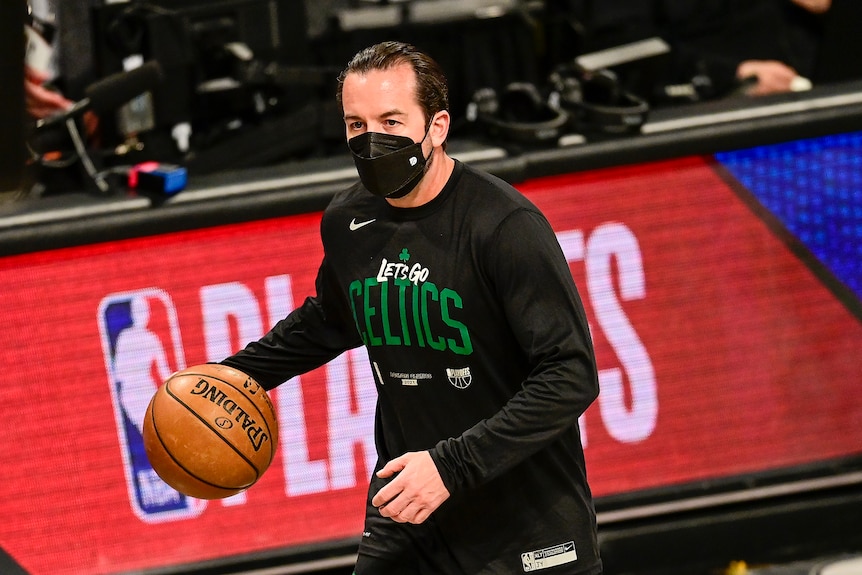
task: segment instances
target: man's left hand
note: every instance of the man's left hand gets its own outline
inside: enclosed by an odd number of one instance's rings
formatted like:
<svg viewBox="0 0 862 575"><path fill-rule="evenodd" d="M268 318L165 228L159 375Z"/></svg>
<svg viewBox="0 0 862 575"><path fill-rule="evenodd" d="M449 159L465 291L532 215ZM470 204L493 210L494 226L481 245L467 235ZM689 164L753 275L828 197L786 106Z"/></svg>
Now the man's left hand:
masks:
<svg viewBox="0 0 862 575"><path fill-rule="evenodd" d="M451 495L443 483L435 464L427 451L421 452L409 452L388 462L376 475L383 479L398 474L372 498L372 504L379 509L382 516L392 518L395 522L421 524Z"/></svg>

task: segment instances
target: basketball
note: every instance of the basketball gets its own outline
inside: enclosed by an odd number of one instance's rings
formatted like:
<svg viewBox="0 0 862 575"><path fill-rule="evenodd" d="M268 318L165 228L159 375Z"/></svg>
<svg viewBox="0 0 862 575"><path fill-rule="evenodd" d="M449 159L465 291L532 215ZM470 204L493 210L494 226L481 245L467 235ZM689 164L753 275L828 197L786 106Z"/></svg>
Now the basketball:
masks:
<svg viewBox="0 0 862 575"><path fill-rule="evenodd" d="M254 379L235 369L219 364L203 364L180 370L169 377L158 389L149 403L144 420L143 435L145 451L154 470L169 486L186 495L203 499L220 499L246 490L260 478L273 460L278 440L278 427L274 409L267 393Z"/></svg>

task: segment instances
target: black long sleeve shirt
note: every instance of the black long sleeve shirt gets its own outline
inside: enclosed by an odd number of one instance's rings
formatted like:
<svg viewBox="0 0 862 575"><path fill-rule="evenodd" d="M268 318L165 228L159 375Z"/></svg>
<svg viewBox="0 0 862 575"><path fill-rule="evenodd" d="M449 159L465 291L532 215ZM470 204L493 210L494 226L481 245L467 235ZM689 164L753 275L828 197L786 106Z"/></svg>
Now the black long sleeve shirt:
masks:
<svg viewBox="0 0 862 575"><path fill-rule="evenodd" d="M223 362L251 375L268 389L320 365L352 347L365 344L379 390L375 434L380 466L407 451L429 450L451 497L422 526L402 525L382 517L369 503L361 552L383 557L398 555L403 544L429 533L443 542L451 559L463 573L520 573L544 564L548 573L600 573L593 506L587 480L577 420L598 394L597 370L584 310L565 258L547 220L524 196L502 181L457 162L451 179L436 199L418 208L398 209L365 191L359 184L333 198L320 223L325 256L316 281L317 292L261 339ZM386 481L373 477L368 501Z"/></svg>

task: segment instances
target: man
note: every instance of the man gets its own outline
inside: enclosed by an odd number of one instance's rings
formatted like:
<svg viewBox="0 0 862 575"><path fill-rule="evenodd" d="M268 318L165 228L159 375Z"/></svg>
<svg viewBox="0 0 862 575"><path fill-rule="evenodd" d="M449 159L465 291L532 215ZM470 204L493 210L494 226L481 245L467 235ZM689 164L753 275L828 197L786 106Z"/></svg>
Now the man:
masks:
<svg viewBox="0 0 862 575"><path fill-rule="evenodd" d="M316 281L317 293L260 339L222 362L247 373L268 389L364 343L379 392L374 433L379 457L371 483L355 575L430 575L542 573L601 574L594 513L577 420L598 394L597 372L586 317L566 261L549 224L537 208L505 182L456 161L444 152L450 121L446 81L437 63L408 44L385 42L359 52L338 79L347 139L362 181L334 197L320 224L325 256Z"/></svg>

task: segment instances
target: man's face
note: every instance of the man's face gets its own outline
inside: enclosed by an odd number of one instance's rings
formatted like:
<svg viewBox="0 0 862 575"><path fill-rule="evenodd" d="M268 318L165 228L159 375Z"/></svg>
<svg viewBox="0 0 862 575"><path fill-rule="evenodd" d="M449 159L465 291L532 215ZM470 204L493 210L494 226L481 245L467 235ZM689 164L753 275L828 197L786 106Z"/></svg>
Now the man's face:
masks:
<svg viewBox="0 0 862 575"><path fill-rule="evenodd" d="M416 78L413 69L407 64L402 64L385 70L373 70L364 75L352 73L345 78L342 90L342 102L347 140L366 132L376 132L409 137L415 142L421 142L426 131L426 125L423 111L416 99Z"/></svg>

